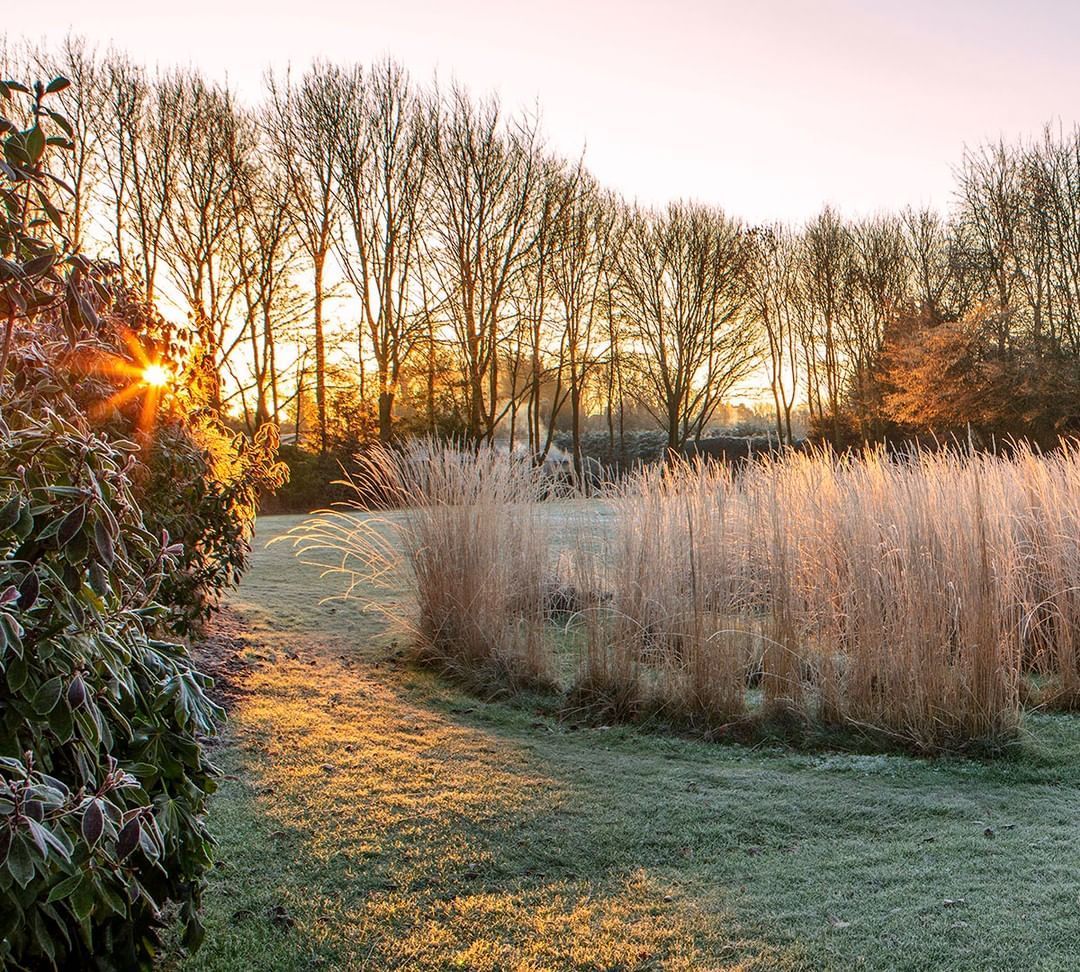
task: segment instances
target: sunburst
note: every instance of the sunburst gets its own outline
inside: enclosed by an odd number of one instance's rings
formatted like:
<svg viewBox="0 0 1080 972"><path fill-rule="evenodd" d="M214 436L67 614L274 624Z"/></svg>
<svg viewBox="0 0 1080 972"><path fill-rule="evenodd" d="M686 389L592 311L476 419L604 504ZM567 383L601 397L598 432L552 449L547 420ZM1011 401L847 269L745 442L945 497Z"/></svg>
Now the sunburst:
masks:
<svg viewBox="0 0 1080 972"><path fill-rule="evenodd" d="M125 332L122 336L129 355L108 354L97 357L94 370L113 379L119 379L123 384L118 390L94 409L95 413L102 414L121 407L133 399L142 396L142 406L137 424L140 431L149 431L153 427L163 401L177 384L179 377L176 371L152 349L148 349L133 332Z"/></svg>

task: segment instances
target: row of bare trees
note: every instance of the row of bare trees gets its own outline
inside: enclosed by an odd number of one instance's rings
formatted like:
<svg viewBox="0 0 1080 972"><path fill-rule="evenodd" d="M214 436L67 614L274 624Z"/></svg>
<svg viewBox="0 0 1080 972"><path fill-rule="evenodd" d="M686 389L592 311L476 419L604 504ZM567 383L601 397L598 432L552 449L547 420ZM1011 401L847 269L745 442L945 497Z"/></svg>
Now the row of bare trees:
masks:
<svg viewBox="0 0 1080 972"><path fill-rule="evenodd" d="M804 402L814 427L835 438L883 435L897 390L883 377L891 343L916 312L928 327L981 314L993 327L998 352L1080 360L1080 134L1048 132L1033 146L998 145L969 156L960 170L957 207L950 216L915 210L850 222L827 208L805 226L747 227L713 207L686 202L655 211L629 204L600 186L580 161L557 158L544 145L535 116L506 114L495 100L477 100L459 88L420 87L392 60L365 67L316 63L301 74L268 75L260 104L242 104L230 90L189 71L148 72L121 54L96 51L74 37L56 51L11 44L3 55L12 73L64 74L74 82L67 106L76 149L64 157L62 176L72 189L66 227L76 247L108 255L146 295L185 314L223 376L222 396L252 429L267 421L305 427L320 451L332 449L342 414L362 417L371 402L371 425L385 442L399 430L450 428L484 442L504 431L542 460L560 423L569 426L579 469L584 426L605 421L613 445L628 408L651 416L675 450L704 433L722 401L747 379L770 393L778 438L794 439L793 412Z"/></svg>

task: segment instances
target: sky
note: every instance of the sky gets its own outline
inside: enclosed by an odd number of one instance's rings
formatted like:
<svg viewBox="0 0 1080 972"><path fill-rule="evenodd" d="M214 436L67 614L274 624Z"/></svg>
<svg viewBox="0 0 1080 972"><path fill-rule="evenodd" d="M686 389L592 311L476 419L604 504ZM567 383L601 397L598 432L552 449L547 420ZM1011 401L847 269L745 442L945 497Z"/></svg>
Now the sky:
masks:
<svg viewBox="0 0 1080 972"><path fill-rule="evenodd" d="M10 34L57 39L69 30L104 45L110 43L147 64L198 66L255 99L266 67L302 66L314 58L367 62L391 54L420 79L457 80L478 95L496 93L508 108L540 106L548 145L572 158L581 154L601 182L647 205L687 197L713 203L750 222L807 220L826 203L853 217L914 204L946 209L952 200L953 172L965 149L990 139L1031 137L1048 121L1070 126L1080 118L1080 3L1057 0L892 0L888 3L848 0L670 0L664 3L629 0L320 0L314 3L251 3L240 0L186 0L181 4L55 0L39 11L35 4L18 4L6 19Z"/></svg>

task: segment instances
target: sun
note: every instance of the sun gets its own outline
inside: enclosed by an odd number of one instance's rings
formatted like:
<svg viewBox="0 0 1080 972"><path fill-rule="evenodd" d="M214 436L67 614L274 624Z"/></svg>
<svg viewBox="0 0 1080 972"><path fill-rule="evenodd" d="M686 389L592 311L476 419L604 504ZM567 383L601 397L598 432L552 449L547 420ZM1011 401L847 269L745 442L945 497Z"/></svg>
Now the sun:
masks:
<svg viewBox="0 0 1080 972"><path fill-rule="evenodd" d="M122 330L120 335L128 351L126 355L119 352L100 352L89 357L86 363L87 370L103 376L115 389L112 395L95 404L94 412L105 415L134 399L141 399L142 404L137 422L138 429L148 432L152 430L164 405L168 406L184 384L182 366L162 356L159 348L152 343L146 344L135 332Z"/></svg>
<svg viewBox="0 0 1080 972"><path fill-rule="evenodd" d="M148 364L143 370L141 376L143 384L156 388L162 388L168 385L171 377L169 372L166 368L159 364Z"/></svg>

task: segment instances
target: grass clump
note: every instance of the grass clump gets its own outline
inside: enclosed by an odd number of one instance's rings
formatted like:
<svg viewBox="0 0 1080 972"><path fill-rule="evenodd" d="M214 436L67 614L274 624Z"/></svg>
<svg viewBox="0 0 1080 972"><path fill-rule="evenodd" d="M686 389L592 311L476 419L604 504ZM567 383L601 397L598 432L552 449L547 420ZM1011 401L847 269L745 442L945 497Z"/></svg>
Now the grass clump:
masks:
<svg viewBox="0 0 1080 972"><path fill-rule="evenodd" d="M837 461L826 455L797 456L756 466L743 485L752 505L765 511L766 601L772 620L771 650L765 652L766 693L783 699L821 722L881 733L917 750L931 751L1008 738L1016 731L1020 716L1018 643L1005 596L1014 559L1009 509L995 458L921 453L897 459L874 453ZM780 658L780 672L770 671Z"/></svg>
<svg viewBox="0 0 1080 972"><path fill-rule="evenodd" d="M740 515L736 482L728 467L693 463L666 470L654 467L608 491L616 515L607 557L587 559L594 571L579 587L603 592L581 614L587 637L574 694L579 702L592 701L613 718L635 717L645 712L676 717L696 728L713 730L747 716L747 681L758 660L761 622L755 611L745 524Z"/></svg>
<svg viewBox="0 0 1080 972"><path fill-rule="evenodd" d="M548 537L537 521L546 485L542 472L522 457L504 455L488 445L465 451L422 439L398 450L373 448L359 457L346 482L357 498L314 514L292 537L301 556L314 557L326 572L347 576L347 594L362 583L407 574L415 594L415 611L395 614L412 633L419 659L485 688L549 683L553 674L547 627ZM368 515L373 496L384 509L402 508L405 515L395 518Z"/></svg>

